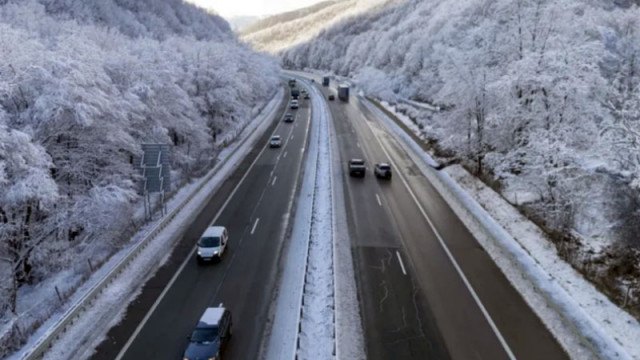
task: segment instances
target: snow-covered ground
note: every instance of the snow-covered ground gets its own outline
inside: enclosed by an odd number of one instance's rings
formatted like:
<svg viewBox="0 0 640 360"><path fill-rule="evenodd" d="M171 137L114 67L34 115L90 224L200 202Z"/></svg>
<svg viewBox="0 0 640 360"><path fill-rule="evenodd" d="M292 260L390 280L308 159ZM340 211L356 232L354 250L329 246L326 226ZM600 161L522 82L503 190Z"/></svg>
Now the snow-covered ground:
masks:
<svg viewBox="0 0 640 360"><path fill-rule="evenodd" d="M330 139L328 135L328 118L326 109L319 106L325 100L315 101L315 108L320 110L313 113L319 115L314 119L318 126L318 155L315 185L307 261L302 298L301 325L299 335L299 346L296 357L302 360L325 359L333 358L335 346L334 280L333 243L333 214L332 191L331 185L332 177L327 175L331 170L330 147ZM318 95L315 100L321 99Z"/></svg>
<svg viewBox="0 0 640 360"><path fill-rule="evenodd" d="M449 167L443 173L431 169L437 163L404 131L371 103L366 102L367 106L378 115L385 125L396 137L421 170L427 176L512 283L573 358L640 359L640 325L638 321L612 303L591 284L558 256L555 249L542 231L522 215L498 194L458 166ZM400 114L396 117L411 129L413 122ZM387 111L395 110L387 106Z"/></svg>
<svg viewBox="0 0 640 360"><path fill-rule="evenodd" d="M94 347L99 343L110 328L119 322L129 301L135 298L145 281L151 277L171 254L166 250L172 248L175 242L186 229L190 219L204 206L215 190L237 167L271 123L269 119L273 117L283 96L281 88L258 116L241 131L235 141L219 153L219 163L206 175L181 188L167 204L167 210L169 214L176 208L195 190L206 181L198 193L182 210L170 224L158 234L142 252L113 282L82 316L56 342L45 358L50 359L84 358L89 355ZM72 309L77 306L88 291L105 278L119 262L129 254L158 224L163 219L159 217L154 221L148 224L134 236L129 246L121 250L102 266L80 287L66 304L56 312L33 334L22 348L7 359L23 359L33 347L52 330L55 325ZM30 298L41 299L48 295L35 292ZM50 288L42 288L42 291L50 291Z"/></svg>

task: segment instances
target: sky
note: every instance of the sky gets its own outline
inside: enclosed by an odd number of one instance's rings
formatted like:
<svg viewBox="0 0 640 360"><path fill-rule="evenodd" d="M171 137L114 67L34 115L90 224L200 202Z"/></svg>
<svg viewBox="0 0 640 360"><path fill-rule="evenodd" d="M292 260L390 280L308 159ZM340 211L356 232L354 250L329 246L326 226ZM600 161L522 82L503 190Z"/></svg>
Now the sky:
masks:
<svg viewBox="0 0 640 360"><path fill-rule="evenodd" d="M226 18L237 16L261 16L270 15L305 7L321 1L322 0L185 0L204 8L211 9L215 11L222 16Z"/></svg>

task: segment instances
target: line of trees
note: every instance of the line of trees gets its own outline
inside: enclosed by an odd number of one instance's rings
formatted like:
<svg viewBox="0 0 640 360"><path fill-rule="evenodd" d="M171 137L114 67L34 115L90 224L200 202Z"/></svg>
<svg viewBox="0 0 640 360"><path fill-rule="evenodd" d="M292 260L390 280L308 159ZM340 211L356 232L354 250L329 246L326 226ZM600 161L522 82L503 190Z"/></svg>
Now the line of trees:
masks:
<svg viewBox="0 0 640 360"><path fill-rule="evenodd" d="M282 57L284 67L321 69L352 78L366 93L392 102L408 99L439 105L444 110L438 113L421 112L415 119L425 130L425 137L462 161L477 174L497 181L505 194L520 192L534 193L531 209L549 229L561 231L576 230L584 235L640 246L638 239L627 231L640 223L637 190L640 183L640 116L639 7L634 1L609 3L568 0L481 0L453 1L411 0L354 18L327 29L312 41L287 50Z"/></svg>
<svg viewBox="0 0 640 360"><path fill-rule="evenodd" d="M0 179L0 329L19 327L22 338L43 318L32 318L24 304L34 300L21 295L58 276L68 276L63 293L70 293L92 269L87 259L97 265L127 243L141 216L136 210L140 201L137 173L132 163L142 143L167 143L172 145L172 176L178 185L212 167L219 146L215 141L240 130L273 95L278 82L278 66L274 59L255 53L235 40L224 20L176 0L130 1L104 0L84 1L25 0L1 2L0 8ZM14 333L0 333L1 357L18 343Z"/></svg>

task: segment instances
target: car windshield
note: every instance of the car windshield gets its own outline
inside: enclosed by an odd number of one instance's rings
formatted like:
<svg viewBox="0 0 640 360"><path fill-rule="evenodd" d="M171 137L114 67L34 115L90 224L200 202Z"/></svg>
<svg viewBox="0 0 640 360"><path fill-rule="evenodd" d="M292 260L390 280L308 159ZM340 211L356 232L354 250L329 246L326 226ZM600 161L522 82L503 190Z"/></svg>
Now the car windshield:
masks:
<svg viewBox="0 0 640 360"><path fill-rule="evenodd" d="M353 165L364 165L364 161L360 160L352 160L351 163Z"/></svg>
<svg viewBox="0 0 640 360"><path fill-rule="evenodd" d="M272 139L273 141L277 141L280 140L280 136L273 136Z"/></svg>
<svg viewBox="0 0 640 360"><path fill-rule="evenodd" d="M199 239L198 245L201 247L218 247L220 244L220 238L218 237L203 237Z"/></svg>
<svg viewBox="0 0 640 360"><path fill-rule="evenodd" d="M218 327L213 327L211 328L196 328L193 332L191 336L190 341L194 343L209 343L215 341L218 336Z"/></svg>
<svg viewBox="0 0 640 360"><path fill-rule="evenodd" d="M385 164L381 164L380 166L379 164L379 169L384 170L389 170L390 168L390 166Z"/></svg>

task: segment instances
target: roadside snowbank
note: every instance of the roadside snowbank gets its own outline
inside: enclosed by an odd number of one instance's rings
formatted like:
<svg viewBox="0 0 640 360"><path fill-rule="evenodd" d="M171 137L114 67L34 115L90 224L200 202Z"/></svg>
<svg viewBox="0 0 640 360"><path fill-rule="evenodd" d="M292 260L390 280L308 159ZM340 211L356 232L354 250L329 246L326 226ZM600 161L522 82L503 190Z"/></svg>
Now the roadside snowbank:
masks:
<svg viewBox="0 0 640 360"><path fill-rule="evenodd" d="M483 192L485 206L494 213L489 214L466 192L453 179L459 179L463 183L476 183L455 173L459 167L452 167L453 180L446 172L438 172L432 169L436 163L412 138L375 106L363 99L367 107L378 116L407 152L425 175L437 189L517 289L571 356L582 359L598 357L610 359L640 359L640 326L637 321L613 304L567 264L561 260L550 246L544 246L549 241L540 236L542 232L520 214L507 203L498 202L499 195L490 196ZM507 230L501 228L504 223Z"/></svg>

